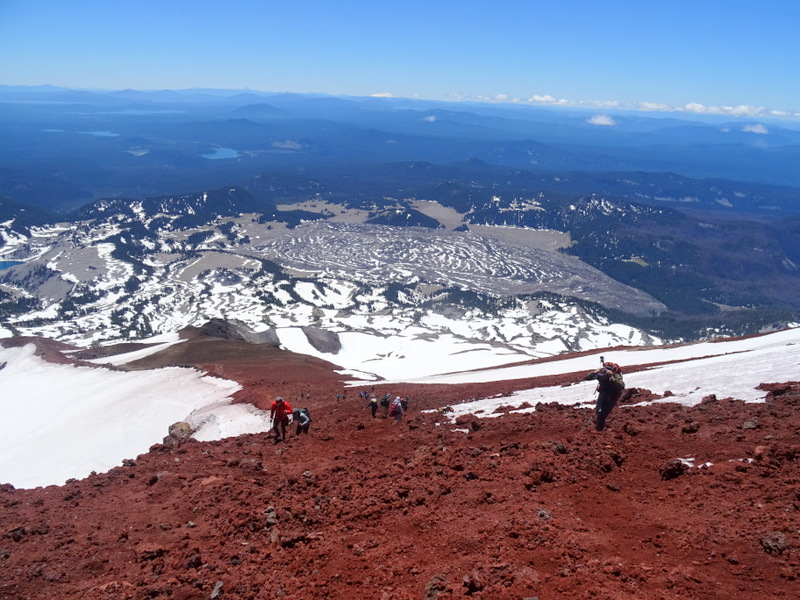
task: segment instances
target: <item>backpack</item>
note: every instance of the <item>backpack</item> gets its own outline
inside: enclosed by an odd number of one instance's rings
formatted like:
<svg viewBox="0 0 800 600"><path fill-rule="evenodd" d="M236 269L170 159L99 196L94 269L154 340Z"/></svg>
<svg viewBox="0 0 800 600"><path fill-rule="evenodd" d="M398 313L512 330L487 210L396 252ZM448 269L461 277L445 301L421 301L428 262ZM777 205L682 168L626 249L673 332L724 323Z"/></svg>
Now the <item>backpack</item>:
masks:
<svg viewBox="0 0 800 600"><path fill-rule="evenodd" d="M620 392L625 389L625 384L621 373L617 372L613 372L610 380L610 384L616 391Z"/></svg>

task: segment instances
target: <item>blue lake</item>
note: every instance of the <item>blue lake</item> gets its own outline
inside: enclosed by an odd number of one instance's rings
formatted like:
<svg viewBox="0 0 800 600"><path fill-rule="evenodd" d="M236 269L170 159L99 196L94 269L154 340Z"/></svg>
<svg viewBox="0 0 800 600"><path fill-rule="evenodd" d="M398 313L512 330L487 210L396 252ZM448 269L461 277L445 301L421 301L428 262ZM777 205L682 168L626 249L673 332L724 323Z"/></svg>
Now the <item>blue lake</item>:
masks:
<svg viewBox="0 0 800 600"><path fill-rule="evenodd" d="M239 156L239 152L237 150L229 148L223 148L222 147L215 149L214 153L208 153L200 155L207 159L215 160L220 159L227 159L236 158Z"/></svg>
<svg viewBox="0 0 800 600"><path fill-rule="evenodd" d="M10 268L23 263L16 261L0 261L0 270L2 270Z"/></svg>

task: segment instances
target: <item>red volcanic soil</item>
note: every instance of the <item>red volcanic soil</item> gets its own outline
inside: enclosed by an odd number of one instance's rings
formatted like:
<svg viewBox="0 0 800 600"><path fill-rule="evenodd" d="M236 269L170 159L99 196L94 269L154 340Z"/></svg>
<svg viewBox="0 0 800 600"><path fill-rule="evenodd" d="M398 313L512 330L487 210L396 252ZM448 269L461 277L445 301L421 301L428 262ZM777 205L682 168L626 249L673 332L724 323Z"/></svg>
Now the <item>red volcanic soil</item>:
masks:
<svg viewBox="0 0 800 600"><path fill-rule="evenodd" d="M312 409L312 432L275 445L265 433L217 441L157 445L119 468L62 485L23 491L0 485L0 599L67 599L97 600L306 599L442 600L467 598L501 600L609 599L739 599L800 597L800 383L772 384L766 404L710 399L695 407L631 405L650 394L640 389L612 413L607 431L596 434L588 424L590 410L542 404L531 414L502 414L494 418L461 417L455 425L432 409L465 399L505 393L531 385L530 381L450 386L375 386L376 393L408 394L412 408L400 425L379 417L373 420L355 390L337 403L343 384L324 362L274 350L248 351L246 360L230 346L219 346L208 356L190 353L171 357L243 382L239 400L265 405L276 393ZM675 460L693 458L692 468Z"/></svg>

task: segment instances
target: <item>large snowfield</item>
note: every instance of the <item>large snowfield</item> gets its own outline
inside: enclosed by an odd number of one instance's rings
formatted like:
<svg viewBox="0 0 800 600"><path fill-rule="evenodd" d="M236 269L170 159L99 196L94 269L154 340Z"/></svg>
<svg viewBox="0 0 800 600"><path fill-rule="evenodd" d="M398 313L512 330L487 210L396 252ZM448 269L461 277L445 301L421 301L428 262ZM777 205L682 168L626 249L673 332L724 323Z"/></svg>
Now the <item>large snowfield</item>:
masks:
<svg viewBox="0 0 800 600"><path fill-rule="evenodd" d="M165 437L171 424L185 420L197 428L196 439L209 440L268 430L268 415L250 406L229 404L238 383L209 377L194 369L176 368L130 372L47 363L35 355L32 344L21 348L0 348L0 421L0 482L23 488L60 484L120 465L123 459L134 458ZM369 370L390 380L420 383L461 383L494 381L590 371L600 366L600 356L625 366L656 364L646 370L625 374L627 387L643 387L659 395L669 390L673 395L658 402L698 403L706 394L758 403L766 394L755 387L761 383L792 381L800 379L800 328L794 328L753 338L669 347L643 348L591 353L583 356L528 365L501 367L499 363L520 360L520 356L501 356L482 343L473 347L441 341L424 347L406 348L407 354L393 347L390 340L374 340ZM452 416L469 413L490 416L496 407L555 402L571 405L593 402L594 383L577 378L574 386L527 389L508 397L487 398L455 406ZM348 373L363 372L365 363L365 340L344 341L342 350L334 356L315 351L305 340L286 329L280 339L287 349L313 354L335 363ZM161 336L147 352L154 352L168 344L180 343L177 336ZM118 365L142 357L141 351L105 360ZM318 424L324 428L324 416Z"/></svg>

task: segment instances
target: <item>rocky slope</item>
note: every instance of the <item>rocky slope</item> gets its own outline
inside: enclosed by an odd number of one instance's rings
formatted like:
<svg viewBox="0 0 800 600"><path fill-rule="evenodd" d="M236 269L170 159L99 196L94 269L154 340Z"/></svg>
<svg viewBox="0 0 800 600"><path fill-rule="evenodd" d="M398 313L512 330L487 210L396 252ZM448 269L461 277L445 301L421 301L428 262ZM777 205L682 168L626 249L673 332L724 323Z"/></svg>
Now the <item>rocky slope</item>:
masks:
<svg viewBox="0 0 800 600"><path fill-rule="evenodd" d="M635 404L652 397L648 390L632 390L602 435L590 430L588 410L541 404L533 414L505 414L489 420L466 415L453 424L437 408L469 398L573 381L577 373L543 379L446 386L375 386L375 392L409 395L412 409L401 424L370 416L354 389L337 402L343 384L321 361L311 366L271 348L258 356L235 351L236 341L208 356L171 357L241 381L239 399L265 407L277 393L311 409L314 420L310 434L274 444L265 433L212 442L189 441L160 445L108 473L32 491L0 487L0 598L165 599L361 598L446 600L451 598L524 599L682 599L794 598L800 582L798 511L800 507L800 383L770 384L766 403L750 404L710 397L696 407Z"/></svg>

